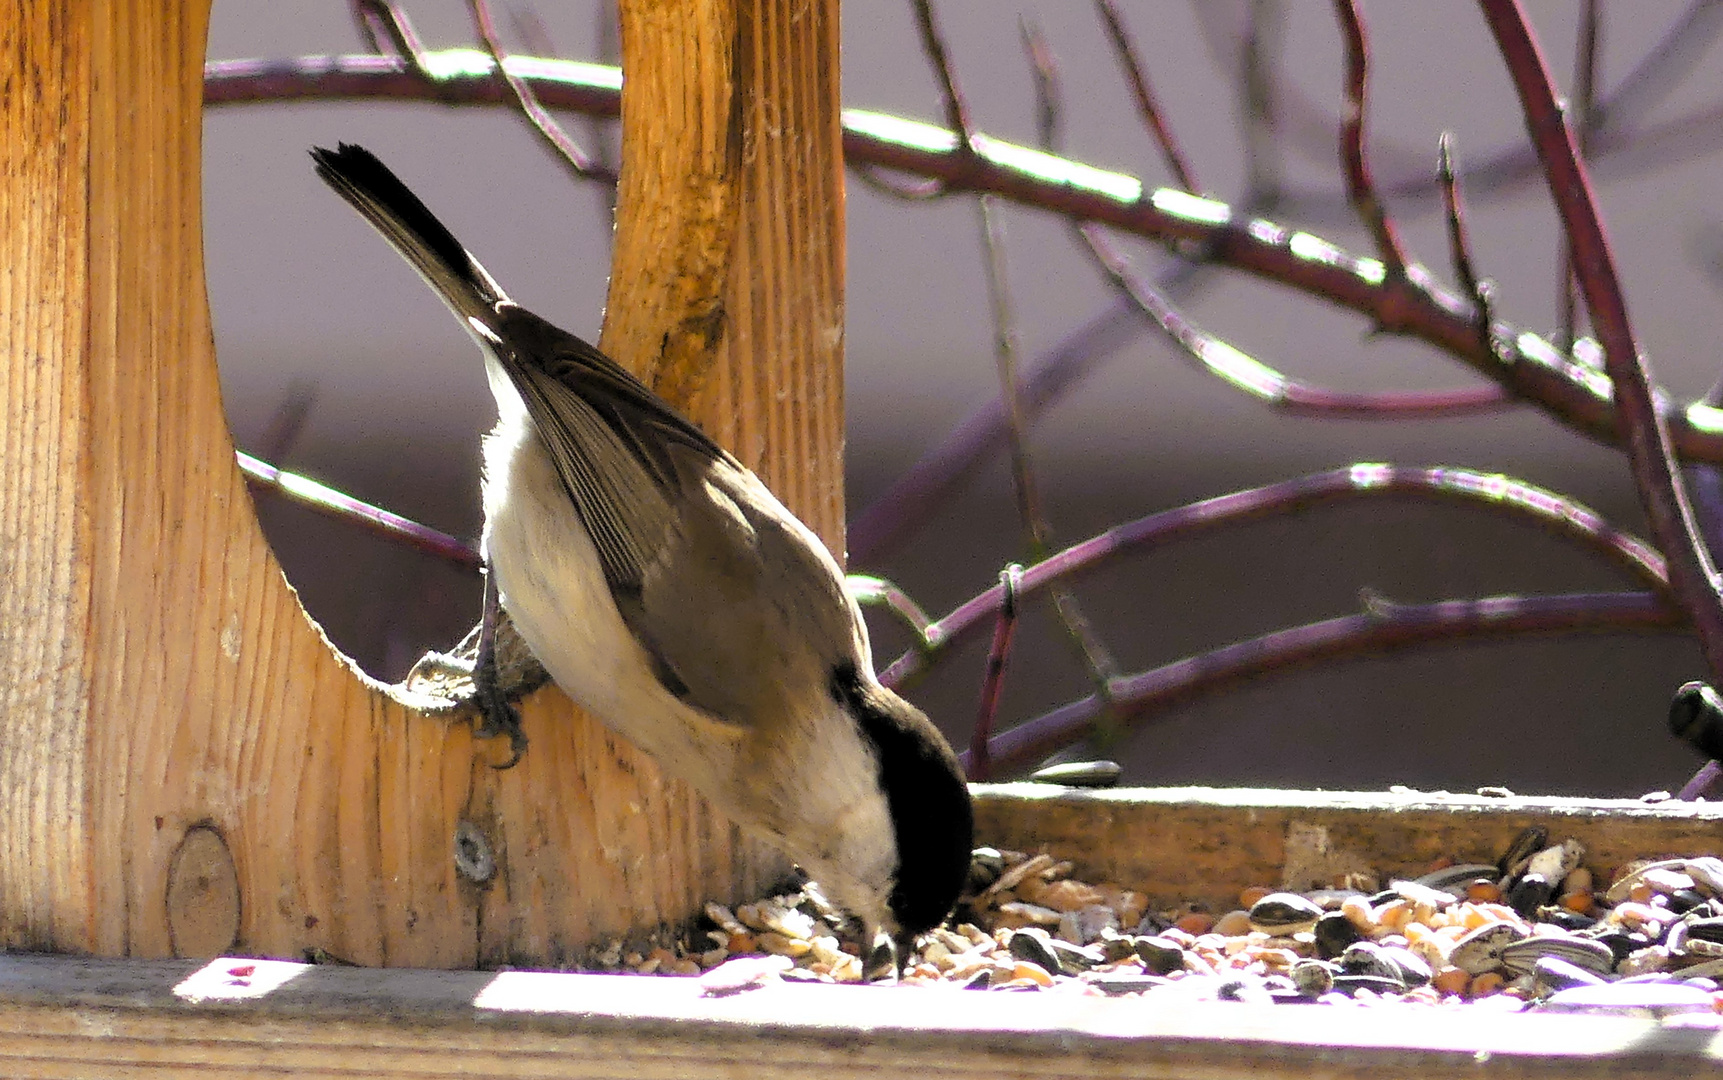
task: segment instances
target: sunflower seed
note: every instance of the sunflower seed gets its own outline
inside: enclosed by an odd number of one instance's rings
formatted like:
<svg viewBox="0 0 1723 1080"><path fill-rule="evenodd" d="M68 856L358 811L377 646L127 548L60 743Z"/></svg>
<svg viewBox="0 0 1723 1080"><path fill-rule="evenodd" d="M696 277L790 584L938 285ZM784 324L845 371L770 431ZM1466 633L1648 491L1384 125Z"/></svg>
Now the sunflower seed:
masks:
<svg viewBox="0 0 1723 1080"><path fill-rule="evenodd" d="M1504 921L1486 924L1466 934L1456 942L1448 957L1450 963L1474 976L1497 970L1501 967L1501 952L1504 947L1527 936L1528 931L1518 924Z"/></svg>
<svg viewBox="0 0 1723 1080"><path fill-rule="evenodd" d="M1414 883L1447 893L1451 893L1479 879L1495 880L1500 875L1496 866L1482 864L1459 864L1425 874L1412 880Z"/></svg>
<svg viewBox="0 0 1723 1080"><path fill-rule="evenodd" d="M1657 861L1640 863L1636 865L1631 864L1631 869L1605 891L1604 897L1607 902L1613 904L1619 903L1628 899L1634 887L1641 883L1646 872L1658 870L1683 870L1689 860L1683 859L1667 859Z"/></svg>
<svg viewBox="0 0 1723 1080"><path fill-rule="evenodd" d="M1540 958L1554 957L1597 975L1612 974L1616 962L1613 952L1606 945L1590 939L1567 935L1539 935L1508 943L1499 950L1499 958L1503 968L1515 976L1531 974Z"/></svg>
<svg viewBox="0 0 1723 1080"><path fill-rule="evenodd" d="M1531 825L1522 830L1498 860L1497 868L1501 877L1506 878L1514 876L1521 872L1531 857L1546 847L1548 840L1548 829L1540 825Z"/></svg>
<svg viewBox="0 0 1723 1080"><path fill-rule="evenodd" d="M1249 924L1252 929L1275 936L1287 936L1312 930L1320 918L1325 914L1322 908L1313 902L1295 893L1280 892L1267 895L1250 907Z"/></svg>

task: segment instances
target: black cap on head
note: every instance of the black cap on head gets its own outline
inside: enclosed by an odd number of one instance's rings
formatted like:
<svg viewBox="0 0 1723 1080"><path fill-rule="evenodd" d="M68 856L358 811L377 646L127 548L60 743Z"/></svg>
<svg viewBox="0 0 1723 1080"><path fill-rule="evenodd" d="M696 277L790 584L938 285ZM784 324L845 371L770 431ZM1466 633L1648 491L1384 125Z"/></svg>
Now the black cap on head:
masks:
<svg viewBox="0 0 1723 1080"><path fill-rule="evenodd" d="M833 672L832 695L844 704L873 748L894 831L899 863L888 906L898 925L897 941L901 960L911 939L941 923L954 907L967 876L973 841L973 814L969 792L955 753L927 717L895 694L862 677L847 664Z"/></svg>

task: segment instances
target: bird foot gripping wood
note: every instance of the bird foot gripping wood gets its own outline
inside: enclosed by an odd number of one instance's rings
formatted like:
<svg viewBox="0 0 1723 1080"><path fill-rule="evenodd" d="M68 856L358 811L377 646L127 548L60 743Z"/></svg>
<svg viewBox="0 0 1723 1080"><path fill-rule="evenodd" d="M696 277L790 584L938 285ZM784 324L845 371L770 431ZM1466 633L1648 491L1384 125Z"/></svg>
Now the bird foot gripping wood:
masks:
<svg viewBox="0 0 1723 1080"><path fill-rule="evenodd" d="M447 701L451 711L473 711L479 715L473 734L481 739L508 735L511 757L495 768L506 769L517 763L528 744L514 703L549 681L549 674L515 630L505 610L496 607L487 651L484 647L487 629L483 619L449 652L427 652L413 667L401 685L405 691Z"/></svg>

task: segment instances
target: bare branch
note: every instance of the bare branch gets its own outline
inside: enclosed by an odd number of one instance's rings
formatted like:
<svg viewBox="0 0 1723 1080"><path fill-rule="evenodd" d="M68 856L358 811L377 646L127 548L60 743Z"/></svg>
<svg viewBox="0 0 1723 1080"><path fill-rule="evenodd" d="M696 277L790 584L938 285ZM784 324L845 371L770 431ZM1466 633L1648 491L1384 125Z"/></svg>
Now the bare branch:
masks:
<svg viewBox="0 0 1723 1080"><path fill-rule="evenodd" d="M1410 269L1405 279L1385 280L1377 261L1360 259L1314 235L1250 217L1221 202L1172 191L1149 192L1135 179L1044 155L978 134L976 153L962 156L934 127L853 109L845 114L845 159L924 177L969 191L986 192L1050 212L1104 224L1118 231L1169 243L1197 244L1208 261L1253 274L1365 315L1386 330L1424 341L1466 362L1574 429L1610 444L1620 439L1609 380L1527 331L1498 321L1494 352L1478 340L1476 307ZM425 57L437 73L430 82L413 75L404 61L390 57L322 57L288 61L221 61L206 65L206 102L217 104L251 101L330 100L387 97L489 105L510 99L487 58L470 50L452 50ZM615 116L621 75L614 68L510 56L507 66L553 106ZM1700 424L1667 394L1663 414L1675 446L1683 458L1723 463L1723 426L1713 412L1699 414Z"/></svg>
<svg viewBox="0 0 1723 1080"><path fill-rule="evenodd" d="M1330 389L1293 380L1193 323L1145 279L1132 270L1128 261L1113 248L1101 227L1089 223L1076 228L1097 263L1112 284L1124 293L1179 349L1202 369L1280 412L1296 415L1343 419L1363 419L1449 417L1499 411L1519 404L1498 383L1445 391L1361 392Z"/></svg>
<svg viewBox="0 0 1723 1080"><path fill-rule="evenodd" d="M1005 447L1009 428L1004 403L996 397L988 400L907 470L876 501L858 513L848 526L847 537L852 564L865 565L881 558L916 525L943 506L977 466ZM1128 300L1119 300L1060 341L1028 367L1022 377L1020 400L1030 421L1061 398L1090 372L1137 338L1142 318Z"/></svg>
<svg viewBox="0 0 1723 1080"><path fill-rule="evenodd" d="M1387 654L1438 643L1578 632L1680 632L1687 627L1681 612L1656 593L1637 592L1495 597L1421 605L1379 604L1359 613L1265 635L1118 680L1112 698L1132 722L1141 723L1199 695L1223 690L1264 675L1280 675L1319 663ZM991 769L1002 776L1028 768L1091 733L1108 703L1091 696L1026 722L990 740L987 749Z"/></svg>
<svg viewBox="0 0 1723 1080"><path fill-rule="evenodd" d="M1149 130L1160 150L1170 172L1180 187L1187 191L1196 192L1201 190L1188 161L1160 110L1133 40L1116 6L1116 0L1094 0L1119 63L1130 85L1140 118Z"/></svg>
<svg viewBox="0 0 1723 1080"><path fill-rule="evenodd" d="M1374 186L1367 156L1365 136L1368 46L1357 0L1334 0L1345 41L1347 54L1346 105L1340 129L1340 157L1350 200L1371 233L1389 280L1405 274L1406 259L1396 230Z"/></svg>
<svg viewBox="0 0 1723 1080"><path fill-rule="evenodd" d="M902 589L888 580L870 575L851 574L846 576L846 588L850 596L863 606L882 606L897 615L906 627L910 629L921 646L927 643L926 633L931 621L920 606Z"/></svg>
<svg viewBox="0 0 1723 1080"><path fill-rule="evenodd" d="M613 185L617 179L615 173L588 156L539 101L530 83L509 69L506 53L500 41L486 0L468 0L476 26L490 56L518 102L521 111L539 133L579 177L603 180Z"/></svg>
<svg viewBox="0 0 1723 1080"><path fill-rule="evenodd" d="M422 60L424 49L406 14L394 0L352 0L351 9L362 38L372 51L381 54L390 52L408 62L419 74L424 75Z"/></svg>
<svg viewBox="0 0 1723 1080"><path fill-rule="evenodd" d="M477 552L461 541L422 524L359 500L304 476L283 470L241 451L236 454L238 464L252 488L275 492L325 515L397 541L465 568L477 570L481 565Z"/></svg>
<svg viewBox="0 0 1723 1080"><path fill-rule="evenodd" d="M971 153L972 127L965 102L955 82L953 69L946 46L937 24L930 0L912 0L912 8L915 14L922 46L937 79L942 98L943 111L948 129L959 138L959 153Z"/></svg>
<svg viewBox="0 0 1723 1080"><path fill-rule="evenodd" d="M1465 221L1457 175L1453 159L1453 135L1444 131L1439 138L1437 176L1442 194L1450 244L1450 255L1456 275L1465 293L1472 297L1477 314L1477 334L1480 345L1492 354L1500 355L1494 332L1495 319L1492 287L1477 276Z"/></svg>
<svg viewBox="0 0 1723 1080"><path fill-rule="evenodd" d="M1102 228L1091 223L1076 223L1073 230L1110 283L1130 299L1163 333L1204 371L1280 410L1297 415L1376 419L1391 416L1448 416L1495 410L1514 404L1498 384L1453 391L1366 393L1336 391L1296 382L1193 324L1158 289L1133 271L1128 261L1113 246ZM1041 147L1052 152L1058 146L1062 109L1056 66L1041 34L1025 23L1024 40L1035 78Z"/></svg>
<svg viewBox="0 0 1723 1080"><path fill-rule="evenodd" d="M1550 73L1517 0L1479 0L1518 93L1530 137L1538 149L1554 201L1573 252L1574 267L1595 334L1601 343L1634 479L1655 540L1669 559L1669 577L1676 597L1692 619L1713 680L1723 682L1723 596L1719 595L1716 571L1702 541L1672 461L1667 426L1655 403L1632 329L1596 201L1571 131L1564 122Z"/></svg>
<svg viewBox="0 0 1723 1080"><path fill-rule="evenodd" d="M1113 528L1026 569L1018 595L1026 596L1067 578L1102 568L1126 552L1146 551L1222 528L1341 502L1395 498L1461 503L1541 526L1600 555L1667 600L1673 600L1662 555L1638 539L1619 530L1589 508L1538 487L1495 474L1448 468L1414 468L1368 463L1228 494L1155 514ZM929 657L962 640L997 612L1003 597L997 586L968 601L927 628L927 651L900 656L881 677L894 686L920 672Z"/></svg>
<svg viewBox="0 0 1723 1080"><path fill-rule="evenodd" d="M1625 127L1642 118L1667 97L1691 71L1723 30L1723 3L1718 0L1694 0L1659 40L1622 80L1620 84L1583 118L1582 130L1589 136L1602 135Z"/></svg>
<svg viewBox="0 0 1723 1080"><path fill-rule="evenodd" d="M1028 448L1027 425L1016 361L1018 339L1008 278L1002 220L988 195L977 201L985 257L984 262L995 335L995 351L1001 395L1005 408L1014 490L1030 559L1041 562L1050 554L1051 531L1041 507L1037 483ZM1055 613L1101 695L1118 671L1116 663L1068 589L1056 586L1050 593ZM915 6L922 35L924 49L945 95L948 118L957 128L966 147L974 143L955 74L949 65L949 53L940 37L929 0L916 0ZM1032 35L1026 22L1023 27L1026 38Z"/></svg>
<svg viewBox="0 0 1723 1080"><path fill-rule="evenodd" d="M1017 595L1023 572L1022 565L1010 564L1000 574L1002 598L984 675L976 720L973 726L966 775L971 782L983 782L991 776L988 745L996 718L1003 677L1014 639L1018 616Z"/></svg>
<svg viewBox="0 0 1723 1080"><path fill-rule="evenodd" d="M1595 109L1595 87L1601 20L1599 0L1585 0L1576 49L1575 97L1568 111L1568 121L1575 131L1581 160L1588 156L1593 113ZM1564 234L1560 247L1558 298L1558 327L1555 344L1571 352L1576 341L1574 273L1571 247Z"/></svg>

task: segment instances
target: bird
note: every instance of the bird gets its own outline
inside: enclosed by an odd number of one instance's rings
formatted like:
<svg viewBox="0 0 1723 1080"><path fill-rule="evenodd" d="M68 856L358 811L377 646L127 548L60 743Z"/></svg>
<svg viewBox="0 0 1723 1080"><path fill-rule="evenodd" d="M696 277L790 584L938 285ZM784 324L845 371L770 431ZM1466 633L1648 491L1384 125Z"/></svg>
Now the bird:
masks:
<svg viewBox="0 0 1723 1080"><path fill-rule="evenodd" d="M487 598L474 677L480 736L508 735L515 759L527 748L518 715L496 688L492 634L497 605L568 697L701 793L724 814L795 861L871 940L889 935L901 966L917 937L949 916L967 879L973 840L973 809L958 757L927 715L877 680L865 624L835 558L756 476L677 410L596 347L518 305L412 191L370 151L345 143L312 151L316 173L363 216L429 284L479 346L498 411L498 424L483 438L483 555Z"/></svg>

